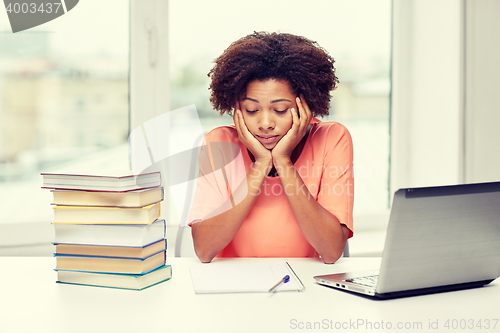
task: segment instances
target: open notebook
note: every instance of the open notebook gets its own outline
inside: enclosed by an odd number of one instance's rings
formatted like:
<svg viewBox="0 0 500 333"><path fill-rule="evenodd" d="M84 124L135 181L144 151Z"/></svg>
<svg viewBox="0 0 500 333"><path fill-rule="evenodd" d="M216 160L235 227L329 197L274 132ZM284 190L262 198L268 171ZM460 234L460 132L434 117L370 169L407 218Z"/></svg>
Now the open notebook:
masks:
<svg viewBox="0 0 500 333"><path fill-rule="evenodd" d="M288 283L281 284L275 291L277 292L288 291L304 291L304 286L298 277L287 262L240 263L213 262L209 264L196 264L191 267L191 273L194 289L196 294L207 293L243 293L266 292L285 276L289 274L290 278Z"/></svg>

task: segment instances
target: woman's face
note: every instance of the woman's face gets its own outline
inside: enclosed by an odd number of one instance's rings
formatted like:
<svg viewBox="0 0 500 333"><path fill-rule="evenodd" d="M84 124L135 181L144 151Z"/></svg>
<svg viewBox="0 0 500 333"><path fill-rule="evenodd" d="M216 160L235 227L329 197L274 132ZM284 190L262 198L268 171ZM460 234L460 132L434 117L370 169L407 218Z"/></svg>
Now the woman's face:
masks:
<svg viewBox="0 0 500 333"><path fill-rule="evenodd" d="M278 142L288 131L292 125L292 116L290 111L292 107L297 111L296 98L297 96L292 90L288 81L278 81L274 79L263 81L254 80L250 82L247 87L245 96L240 100L239 105L248 130L269 150L273 149Z"/></svg>

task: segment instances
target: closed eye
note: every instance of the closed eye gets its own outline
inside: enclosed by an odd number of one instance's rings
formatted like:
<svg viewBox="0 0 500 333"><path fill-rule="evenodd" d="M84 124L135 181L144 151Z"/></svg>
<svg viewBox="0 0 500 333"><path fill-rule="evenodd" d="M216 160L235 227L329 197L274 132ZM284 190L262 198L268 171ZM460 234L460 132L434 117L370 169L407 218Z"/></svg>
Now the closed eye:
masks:
<svg viewBox="0 0 500 333"><path fill-rule="evenodd" d="M259 110L248 110L247 108L246 112L249 113L254 113L258 111Z"/></svg>
<svg viewBox="0 0 500 333"><path fill-rule="evenodd" d="M285 113L289 110L287 109L283 110L282 111L280 110L276 110L274 111L278 113L281 114Z"/></svg>

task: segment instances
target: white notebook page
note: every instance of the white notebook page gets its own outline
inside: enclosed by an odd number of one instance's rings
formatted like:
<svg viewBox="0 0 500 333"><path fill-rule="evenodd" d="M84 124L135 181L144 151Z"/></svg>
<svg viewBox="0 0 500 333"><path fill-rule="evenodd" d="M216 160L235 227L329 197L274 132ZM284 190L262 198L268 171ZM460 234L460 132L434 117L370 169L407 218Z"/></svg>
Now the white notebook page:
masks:
<svg viewBox="0 0 500 333"><path fill-rule="evenodd" d="M275 291L277 292L284 291L302 291L304 287L289 265L285 262L242 263L234 263L215 262L207 264L196 264L191 267L191 274L195 293L234 293L257 292L266 292L284 277L290 275L290 282L281 284Z"/></svg>

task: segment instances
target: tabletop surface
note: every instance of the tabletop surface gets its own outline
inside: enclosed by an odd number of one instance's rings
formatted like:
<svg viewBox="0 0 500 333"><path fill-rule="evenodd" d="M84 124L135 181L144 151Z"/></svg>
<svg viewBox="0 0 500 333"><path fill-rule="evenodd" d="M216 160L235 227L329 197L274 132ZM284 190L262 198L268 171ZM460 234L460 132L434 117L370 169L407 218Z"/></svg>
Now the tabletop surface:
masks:
<svg viewBox="0 0 500 333"><path fill-rule="evenodd" d="M150 332L252 332L325 331L378 331L388 329L430 331L474 331L500 332L500 284L497 280L487 286L474 289L381 301L369 299L316 284L312 277L316 275L376 269L380 266L380 258L342 258L332 266L314 259L225 259L219 261L236 262L288 261L305 286L305 292L234 294L194 294L189 266L200 263L196 258L168 258L166 263L172 265L173 273L172 279L142 291L138 291L60 284L56 283L55 258L2 257L0 261L1 272L0 277L0 332Z"/></svg>

